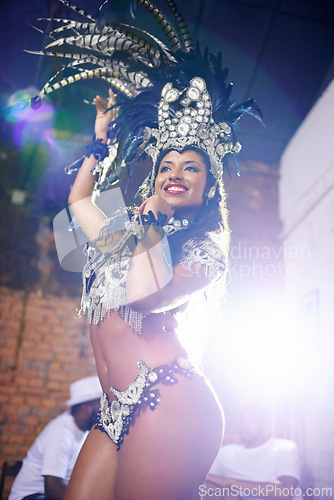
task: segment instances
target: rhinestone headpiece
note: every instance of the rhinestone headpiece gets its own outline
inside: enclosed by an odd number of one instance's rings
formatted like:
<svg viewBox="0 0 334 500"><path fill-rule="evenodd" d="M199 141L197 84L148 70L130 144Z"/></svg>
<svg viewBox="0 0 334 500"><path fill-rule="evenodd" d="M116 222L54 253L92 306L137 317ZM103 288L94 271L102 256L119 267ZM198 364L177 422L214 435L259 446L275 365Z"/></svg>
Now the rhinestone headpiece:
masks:
<svg viewBox="0 0 334 500"><path fill-rule="evenodd" d="M172 149L181 150L188 146L194 146L200 148L209 156L211 167L211 172L217 182L222 179L223 167L222 158L229 152L239 152L241 148L240 142L234 143L231 128L226 122L215 123L212 116L212 101L203 78L195 77L190 80L190 86L181 91L173 87L171 82L166 83L162 90L158 110L158 128L152 128L146 127L144 131L144 139L147 145L145 151L153 160L153 168L152 172L141 187L141 193L153 186L155 166L159 153L165 149Z"/></svg>

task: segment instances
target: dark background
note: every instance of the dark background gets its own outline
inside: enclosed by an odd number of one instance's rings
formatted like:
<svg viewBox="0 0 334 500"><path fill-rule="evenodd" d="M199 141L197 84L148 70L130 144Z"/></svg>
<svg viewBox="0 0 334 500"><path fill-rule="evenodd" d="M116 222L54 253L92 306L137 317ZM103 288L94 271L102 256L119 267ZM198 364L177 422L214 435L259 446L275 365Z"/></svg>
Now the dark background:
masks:
<svg viewBox="0 0 334 500"><path fill-rule="evenodd" d="M178 4L191 29L193 36L213 50L222 48L225 63L230 69L230 79L235 82L234 99L241 100L250 96L255 98L262 109L267 129L251 125L244 134L245 154L252 158L272 164L277 163L286 144L309 110L334 76L334 6L332 0L194 0L179 0ZM52 61L24 53L24 49L40 50L44 40L42 35L30 27L29 23L44 29L48 24L35 21L40 17L72 17L72 11L56 0L44 1L2 0L0 13L1 67L1 102L4 107L7 97L17 90L33 85L40 87L52 73ZM155 29L152 19L142 6L137 5L137 20L133 21L128 15L128 1L112 0L111 5L122 5L124 19L128 20L150 30ZM97 0L76 0L77 6L95 15L100 4ZM169 14L169 10L165 2L159 0L155 3ZM163 37L157 29L157 34Z"/></svg>

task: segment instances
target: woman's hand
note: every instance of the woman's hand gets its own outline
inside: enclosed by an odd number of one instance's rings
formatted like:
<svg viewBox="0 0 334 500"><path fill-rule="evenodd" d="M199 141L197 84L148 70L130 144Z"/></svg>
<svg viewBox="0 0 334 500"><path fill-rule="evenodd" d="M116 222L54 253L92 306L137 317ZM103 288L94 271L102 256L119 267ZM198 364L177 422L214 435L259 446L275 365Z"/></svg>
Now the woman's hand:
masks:
<svg viewBox="0 0 334 500"><path fill-rule="evenodd" d="M146 297L153 294L171 280L173 273L169 257L169 252L167 238L161 227L159 231L152 223L145 231L145 236L137 242L133 255L127 276L126 287L126 293L128 301L134 309L139 310L143 309L148 310L153 310L146 306ZM147 214L151 211L157 220L159 219L158 212L165 214L169 220L174 213L170 205L158 195L154 195L145 200L136 212L139 215Z"/></svg>
<svg viewBox="0 0 334 500"><path fill-rule="evenodd" d="M113 89L109 89L109 99L107 100L103 99L101 96L97 95L93 101L96 107L95 133L97 139L107 140L107 133L109 124L117 117L117 110L118 109L114 108L110 110L107 109L116 104L115 96L112 90Z"/></svg>
<svg viewBox="0 0 334 500"><path fill-rule="evenodd" d="M158 195L153 195L142 203L137 212L137 214L148 214L149 211L152 211L156 218L158 217L158 212L167 215L167 221L175 214L170 204L164 200Z"/></svg>

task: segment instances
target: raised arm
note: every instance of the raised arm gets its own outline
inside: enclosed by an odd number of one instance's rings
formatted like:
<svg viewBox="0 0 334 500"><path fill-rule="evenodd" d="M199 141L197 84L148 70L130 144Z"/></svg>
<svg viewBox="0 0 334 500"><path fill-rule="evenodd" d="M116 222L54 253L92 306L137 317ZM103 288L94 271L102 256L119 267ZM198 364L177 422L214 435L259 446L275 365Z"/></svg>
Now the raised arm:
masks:
<svg viewBox="0 0 334 500"><path fill-rule="evenodd" d="M91 172L97 161L92 153L89 157L86 157L77 175L69 196L68 202L79 224L85 233L92 241L97 239L106 218L105 214L92 202L91 197L95 181L95 179ZM101 140L105 145L107 142L107 136L108 126L115 117L117 112L114 110L105 111L115 103L115 97L111 89L109 91L109 100L107 101L97 95L94 101L96 108L95 133L96 140Z"/></svg>
<svg viewBox="0 0 334 500"><path fill-rule="evenodd" d="M145 238L139 241L134 252L127 278L127 299L133 309L143 311L159 311L172 309L188 302L189 298L196 292L205 289L213 281L219 277L219 273L213 274L208 272L207 268L199 262L194 262L190 270L187 263L180 263L173 267L170 257L167 238L162 231L157 231L152 224L147 231ZM153 195L140 208L140 213L147 214L150 210L157 219L159 211L166 214L168 219L173 215L173 211L169 204L157 195ZM225 262L220 262L223 269Z"/></svg>

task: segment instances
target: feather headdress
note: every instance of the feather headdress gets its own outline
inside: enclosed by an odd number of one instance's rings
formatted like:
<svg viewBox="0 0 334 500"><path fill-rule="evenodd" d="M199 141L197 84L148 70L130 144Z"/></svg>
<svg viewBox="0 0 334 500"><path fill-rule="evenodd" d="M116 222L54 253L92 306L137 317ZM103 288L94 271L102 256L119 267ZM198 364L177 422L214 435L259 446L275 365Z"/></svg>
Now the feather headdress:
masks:
<svg viewBox="0 0 334 500"><path fill-rule="evenodd" d="M84 18L84 22L66 19L51 19L60 25L49 34L52 41L42 51L32 52L41 55L62 57L66 63L44 86L37 97L32 99L31 105L36 106L44 95L84 79L98 78L104 80L117 91L118 116L110 126L108 136L114 148L109 160L99 171L98 189L105 189L117 182L124 168L140 155L147 154L153 158L153 169L141 188L142 196L148 196L151 192L155 174L155 162L162 149L180 149L189 145L199 147L209 156L212 176L220 183L223 171L223 158L227 153L236 154L241 147L236 138L235 125L246 112L261 119L260 111L252 98L238 105L230 101L232 84L226 82L228 70L222 68L222 53L212 54L206 48L202 54L198 44L193 43L188 27L174 0L165 0L172 14L172 21L148 0L132 0L132 10L138 3L148 10L160 27L165 40L161 40L144 30L128 24L107 21L100 17L96 18L63 0L58 0Z"/></svg>

